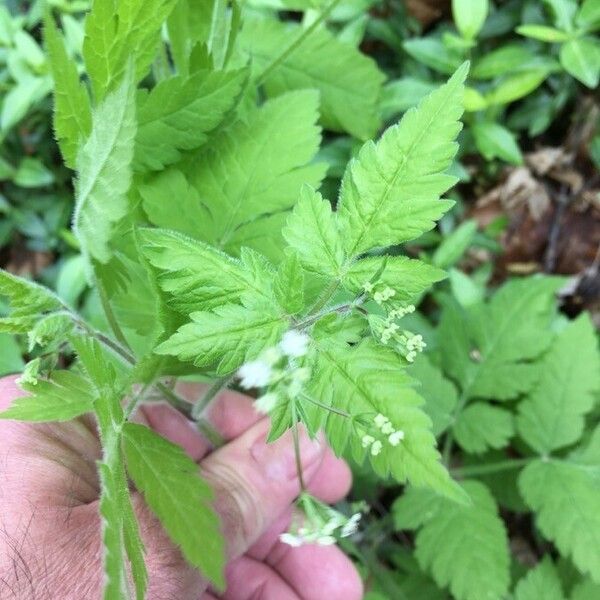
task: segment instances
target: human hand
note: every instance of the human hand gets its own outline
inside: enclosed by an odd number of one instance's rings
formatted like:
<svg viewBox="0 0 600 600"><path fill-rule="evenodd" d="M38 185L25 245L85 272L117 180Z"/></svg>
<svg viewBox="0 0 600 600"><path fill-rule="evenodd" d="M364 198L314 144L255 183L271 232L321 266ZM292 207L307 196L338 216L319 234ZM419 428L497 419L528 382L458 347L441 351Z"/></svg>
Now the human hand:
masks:
<svg viewBox="0 0 600 600"><path fill-rule="evenodd" d="M292 442L288 435L270 446L264 442L269 422L259 417L247 396L227 391L212 407L207 417L228 442L212 453L208 444L182 415L163 405L142 406L137 418L180 446L198 463L214 489L228 550L227 591L221 596L210 590L198 572L187 564L137 492L131 495L147 552L150 600L213 600L218 597L228 600L352 600L362 598L362 585L353 565L336 546L304 546L296 549L279 542L279 534L287 529L291 516L291 504L299 492ZM33 424L0 420L0 598L32 599L94 600L101 597L102 581L100 520L98 514L99 488L96 465L102 454L93 417L87 416L67 423ZM347 493L350 483L350 470L323 445L300 435L304 478L311 493L326 502L335 502ZM0 411L5 409L22 394L13 377L0 380Z"/></svg>

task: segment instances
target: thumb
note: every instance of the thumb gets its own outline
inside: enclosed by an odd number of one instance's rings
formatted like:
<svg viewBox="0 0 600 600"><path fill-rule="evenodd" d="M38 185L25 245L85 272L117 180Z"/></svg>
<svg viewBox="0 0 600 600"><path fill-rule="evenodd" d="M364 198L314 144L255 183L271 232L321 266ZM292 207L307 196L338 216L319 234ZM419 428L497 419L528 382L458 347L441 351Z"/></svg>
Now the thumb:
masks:
<svg viewBox="0 0 600 600"><path fill-rule="evenodd" d="M268 420L262 420L233 442L213 453L201 463L201 469L217 494L215 506L221 516L230 559L244 553L290 505L298 495L300 491L292 434L288 432L273 444L266 444L266 437L269 426ZM304 480L307 485L317 471L324 456L325 445L322 441L309 439L304 430L299 430L299 439L301 462Z"/></svg>

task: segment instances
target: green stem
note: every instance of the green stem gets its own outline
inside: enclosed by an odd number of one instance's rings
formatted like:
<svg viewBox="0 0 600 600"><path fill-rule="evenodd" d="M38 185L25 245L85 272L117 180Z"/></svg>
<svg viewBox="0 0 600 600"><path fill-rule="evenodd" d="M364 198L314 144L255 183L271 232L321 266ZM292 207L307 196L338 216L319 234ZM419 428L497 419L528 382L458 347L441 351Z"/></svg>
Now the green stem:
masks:
<svg viewBox="0 0 600 600"><path fill-rule="evenodd" d="M308 27L277 57L259 74L256 80L256 84L257 86L264 82L270 73L275 69L302 44L324 21L339 2L341 0L332 0L323 10L317 19Z"/></svg>
<svg viewBox="0 0 600 600"><path fill-rule="evenodd" d="M221 434L206 418L200 417L196 423L197 429L205 436L212 446L214 448L219 448L223 446L226 442L225 438Z"/></svg>
<svg viewBox="0 0 600 600"><path fill-rule="evenodd" d="M453 476L458 476L463 478L477 476L492 474L500 472L519 468L530 463L535 458L522 458L520 459L515 459L486 464L474 465L452 469L451 472Z"/></svg>
<svg viewBox="0 0 600 600"><path fill-rule="evenodd" d="M305 492L306 488L303 475L303 470L302 466L300 448L298 428L298 419L295 400L292 400L291 406L292 408L292 422L293 420L292 432L297 473L300 484L301 492Z"/></svg>
<svg viewBox="0 0 600 600"><path fill-rule="evenodd" d="M340 416L346 418L352 419L352 415L344 411L335 408L331 406L328 406L312 398L305 394L302 394L302 397L313 404L319 407L332 413Z"/></svg>
<svg viewBox="0 0 600 600"><path fill-rule="evenodd" d="M160 382L153 384L164 396L169 403L180 412L189 419L193 421L192 407L194 406L189 402L181 397L166 385Z"/></svg>
<svg viewBox="0 0 600 600"><path fill-rule="evenodd" d="M235 376L234 374L230 374L215 380L202 397L193 405L192 414L195 419L199 419L213 399L221 393L231 382Z"/></svg>

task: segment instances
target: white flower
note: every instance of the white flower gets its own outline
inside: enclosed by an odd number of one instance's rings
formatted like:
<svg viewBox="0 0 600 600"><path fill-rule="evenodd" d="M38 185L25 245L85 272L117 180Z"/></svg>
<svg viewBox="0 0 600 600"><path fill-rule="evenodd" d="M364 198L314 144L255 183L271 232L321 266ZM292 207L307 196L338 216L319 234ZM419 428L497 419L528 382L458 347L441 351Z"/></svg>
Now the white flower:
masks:
<svg viewBox="0 0 600 600"><path fill-rule="evenodd" d="M248 389L262 387L266 386L270 381L272 374L272 370L270 365L260 360L255 360L244 364L238 371L238 375L241 380L240 384L243 388Z"/></svg>
<svg viewBox="0 0 600 600"><path fill-rule="evenodd" d="M336 543L336 539L334 537L327 535L317 538L316 542L318 545L325 546L333 545Z"/></svg>
<svg viewBox="0 0 600 600"><path fill-rule="evenodd" d="M381 451L383 446L381 441L377 440L371 445L371 453L373 456L377 456Z"/></svg>
<svg viewBox="0 0 600 600"><path fill-rule="evenodd" d="M270 347L262 353L260 357L262 361L271 366L275 365L281 358L282 354L280 350L276 347Z"/></svg>
<svg viewBox="0 0 600 600"><path fill-rule="evenodd" d="M255 409L260 413L267 414L271 412L275 406L277 402L278 398L277 394L273 393L267 393L256 400L254 404Z"/></svg>
<svg viewBox="0 0 600 600"><path fill-rule="evenodd" d="M341 537L347 537L353 535L358 530L358 526L361 519L361 513L354 513L342 528L340 533Z"/></svg>
<svg viewBox="0 0 600 600"><path fill-rule="evenodd" d="M366 448L372 444L375 440L374 436L368 435L363 435L361 439L361 441L363 448Z"/></svg>
<svg viewBox="0 0 600 600"><path fill-rule="evenodd" d="M290 533L282 533L279 537L280 541L293 547L299 547L303 545L304 541L303 537L296 536Z"/></svg>
<svg viewBox="0 0 600 600"><path fill-rule="evenodd" d="M377 428L381 429L389 420L388 418L383 415L383 414L379 413L374 417L374 421Z"/></svg>
<svg viewBox="0 0 600 600"><path fill-rule="evenodd" d="M393 446L397 446L404 438L405 436L404 431L400 430L397 430L390 435L388 439L389 443Z"/></svg>
<svg viewBox="0 0 600 600"><path fill-rule="evenodd" d="M381 426L381 431L384 435L388 435L394 433L394 428L390 422L389 421L385 423L384 423L382 427Z"/></svg>
<svg viewBox="0 0 600 600"><path fill-rule="evenodd" d="M310 340L309 336L295 330L289 330L284 335L279 345L283 353L289 357L299 357L305 355L307 351L308 344Z"/></svg>
<svg viewBox="0 0 600 600"><path fill-rule="evenodd" d="M372 282L368 281L363 284L363 288L366 293L370 293L372 292L374 288L374 284Z"/></svg>

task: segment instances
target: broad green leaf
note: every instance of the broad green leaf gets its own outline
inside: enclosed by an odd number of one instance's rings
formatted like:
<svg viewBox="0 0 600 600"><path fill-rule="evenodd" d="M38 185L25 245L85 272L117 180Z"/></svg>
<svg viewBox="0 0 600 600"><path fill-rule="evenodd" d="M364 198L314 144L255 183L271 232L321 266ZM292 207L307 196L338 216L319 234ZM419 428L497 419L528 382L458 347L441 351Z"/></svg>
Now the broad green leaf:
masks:
<svg viewBox="0 0 600 600"><path fill-rule="evenodd" d="M412 57L419 62L443 74L449 75L456 71L460 66L462 61L460 54L447 48L440 39L433 37L423 37L406 40L402 44L403 49Z"/></svg>
<svg viewBox="0 0 600 600"><path fill-rule="evenodd" d="M194 312L190 314L191 322L182 326L178 331L156 349L156 353L176 356L182 361L192 361L197 366L215 366L218 374L230 373L246 361L257 357L260 352L277 344L288 326L287 320L269 304L259 305L249 309L232 303L217 307L211 312Z"/></svg>
<svg viewBox="0 0 600 600"><path fill-rule="evenodd" d="M308 186L303 186L299 199L292 212L288 217L283 233L286 242L296 251L303 266L311 272L331 278L339 278L344 258L343 243L338 230L336 216L332 211L331 204L321 196L321 194Z"/></svg>
<svg viewBox="0 0 600 600"><path fill-rule="evenodd" d="M236 71L220 72L198 71L188 78L176 76L161 81L148 93L139 97L137 115L138 128L136 138L134 165L137 170L159 170L179 160L182 151L195 149L204 144L208 138L208 133L221 123L228 111L232 109L239 95L246 76L246 69Z"/></svg>
<svg viewBox="0 0 600 600"><path fill-rule="evenodd" d="M388 246L413 239L433 227L435 222L453 204L439 199L454 183L456 179L444 173L451 163L457 148L455 139L461 129L462 99L468 65L464 64L446 84L425 98L416 109L409 110L398 124L387 129L377 144L368 141L362 148L357 157L350 162L344 175L338 211L340 230L348 255L353 257L377 246Z"/></svg>
<svg viewBox="0 0 600 600"><path fill-rule="evenodd" d="M483 301L486 293L485 284L476 281L471 277L459 269L451 268L448 274L450 284L453 296L463 308L467 308Z"/></svg>
<svg viewBox="0 0 600 600"><path fill-rule="evenodd" d="M33 105L44 97L51 89L52 82L49 78L35 77L30 75L20 80L3 98L2 105L2 109L0 113L0 129L4 134L14 127L28 112Z"/></svg>
<svg viewBox="0 0 600 600"><path fill-rule="evenodd" d="M464 481L463 487L473 501L471 505L455 504L429 491L410 488L393 504L394 521L397 529L418 528L415 543L416 547L415 554L420 565L441 586L447 586L456 600L501 600L507 596L510 579L509 567L510 559L507 533L493 497L486 486L476 481Z"/></svg>
<svg viewBox="0 0 600 600"><path fill-rule="evenodd" d="M408 373L416 379L420 385L416 389L425 400L424 410L432 420L432 433L437 437L449 427L454 419L453 415L458 399L457 390L450 380L446 379L442 373L429 359L426 355L420 355L408 369Z"/></svg>
<svg viewBox="0 0 600 600"><path fill-rule="evenodd" d="M543 25L537 25L533 24L531 25L524 25L517 27L516 31L521 35L531 38L551 43L568 41L569 37L568 33L555 28Z"/></svg>
<svg viewBox="0 0 600 600"><path fill-rule="evenodd" d="M466 220L457 227L454 231L444 238L432 256L432 261L435 266L444 269L454 265L463 255L470 246L477 231L477 222L474 220Z"/></svg>
<svg viewBox="0 0 600 600"><path fill-rule="evenodd" d="M133 78L135 83L145 75L155 57L160 39L160 33L164 22L174 6L176 0L131 0L116 2L112 0L94 0L91 12L87 15L85 23L85 37L83 45L83 55L87 72L90 78L96 101L100 101L119 82L125 71L125 67L131 58L135 61Z"/></svg>
<svg viewBox="0 0 600 600"><path fill-rule="evenodd" d="M492 79L499 76L511 73L535 59L535 55L529 47L522 43L520 44L506 44L493 51L486 53L476 61L470 74L474 79Z"/></svg>
<svg viewBox="0 0 600 600"><path fill-rule="evenodd" d="M453 305L446 306L441 320L439 336L444 368L460 385L463 395L467 398L481 397L502 400L512 399L531 389L540 376L538 365L530 362L542 354L550 344L551 338L549 327L551 314L554 303L553 294L560 282L552 278L528 278L510 282L502 287L487 304L475 305L466 312Z"/></svg>
<svg viewBox="0 0 600 600"><path fill-rule="evenodd" d="M319 129L316 124L318 113L318 95L310 89L282 95L265 103L258 109L251 110L246 119L238 121L211 140L210 147L198 153L186 171L189 180L199 193L202 201L208 210L206 230L213 234L206 241L226 250L237 230L245 224L267 215L290 209L294 205L303 182L318 187L325 171L323 164L308 164L316 154L320 143Z"/></svg>
<svg viewBox="0 0 600 600"><path fill-rule="evenodd" d="M21 372L25 364L22 357L21 348L14 337L5 333L0 333L0 348L2 349L0 353L0 377L9 374Z"/></svg>
<svg viewBox="0 0 600 600"><path fill-rule="evenodd" d="M600 384L600 354L598 349L595 329L587 315L583 315L569 325L555 338L549 351L543 358L539 366L540 374L539 383L524 401L520 403L517 424L520 436L533 448L542 455L577 442L584 432L585 415L596 406Z"/></svg>
<svg viewBox="0 0 600 600"><path fill-rule="evenodd" d="M54 83L54 130L66 164L70 167L74 167L78 148L80 143L87 138L91 130L91 113L89 96L84 84L80 80L76 63L67 54L63 40L58 32L53 18L49 16L45 21L44 30L44 39L49 59L49 63Z"/></svg>
<svg viewBox="0 0 600 600"><path fill-rule="evenodd" d="M392 118L415 106L426 96L435 90L437 86L432 83L411 77L403 77L403 78L389 82L384 87L382 95L381 108L383 120L387 122Z"/></svg>
<svg viewBox="0 0 600 600"><path fill-rule="evenodd" d="M592 30L597 29L600 25L600 4L598 4L597 0L584 0L576 16L576 23L580 26Z"/></svg>
<svg viewBox="0 0 600 600"><path fill-rule="evenodd" d="M573 588L570 600L596 600L600 595L600 583L595 583L589 579L587 579L582 582L578 584Z"/></svg>
<svg viewBox="0 0 600 600"><path fill-rule="evenodd" d="M596 39L589 37L585 37L567 41L561 46L560 53L560 60L565 70L582 83L592 89L597 88L600 78L600 42Z"/></svg>
<svg viewBox="0 0 600 600"><path fill-rule="evenodd" d="M321 122L325 128L335 131L345 131L362 140L368 139L375 134L378 126L378 101L385 75L377 68L374 61L350 45L340 41L325 28L319 28L313 31L293 50L289 53L273 68L268 67L305 32L301 27L293 23L282 23L275 20L247 20L239 42L248 53L258 78L265 72L264 86L269 96L275 96L290 90L312 88L319 91L321 103Z"/></svg>
<svg viewBox="0 0 600 600"><path fill-rule="evenodd" d="M573 20L578 8L578 0L543 0L544 4L549 8L554 20L554 25L558 28L567 32L571 32L573 28Z"/></svg>
<svg viewBox="0 0 600 600"><path fill-rule="evenodd" d="M151 509L158 517L172 540L180 547L185 558L219 589L224 587L225 552L219 518L212 506L213 497L210 487L200 476L198 465L186 455L180 447L166 440L146 427L132 423L126 423L123 428L123 445L128 473Z"/></svg>
<svg viewBox="0 0 600 600"><path fill-rule="evenodd" d="M20 162L13 176L13 182L19 186L25 188L31 188L44 187L48 186L54 182L54 174L38 159L28 157L24 157Z"/></svg>
<svg viewBox="0 0 600 600"><path fill-rule="evenodd" d="M534 461L525 468L519 477L519 487L527 505L536 513L536 523L542 534L554 543L562 555L571 559L580 572L588 574L596 583L600 583L600 514L598 510L598 499L600 495L600 454L597 447L591 456L573 457L567 461L555 459Z"/></svg>
<svg viewBox="0 0 600 600"><path fill-rule="evenodd" d="M435 283L445 279L446 274L438 268L418 260L402 256L386 256L382 257L368 257L353 263L347 270L343 282L346 288L357 294L362 293L364 284L379 274L377 281L380 285L389 287L395 290L394 300L403 303L409 303L415 300Z"/></svg>
<svg viewBox="0 0 600 600"><path fill-rule="evenodd" d="M272 267L252 251L245 251L241 260L232 257L206 244L166 230L153 230L147 229L138 231L145 255L149 262L160 271L158 282L162 289L172 297L169 303L176 309L186 314L194 310L209 309L244 300L268 301L272 298L269 285L273 272Z"/></svg>
<svg viewBox="0 0 600 600"><path fill-rule="evenodd" d="M497 123L486 121L482 121L473 124L471 129L477 148L487 160L491 160L495 158L499 158L513 164L517 165L522 164L523 158L520 150L513 133L508 129Z"/></svg>
<svg viewBox="0 0 600 600"><path fill-rule="evenodd" d="M371 421L379 412L387 417L395 429L404 431L404 439L394 447L382 435L383 445L380 453L374 456L370 450L364 448L361 442L363 434L371 432L358 425L354 426L350 419L331 413L326 414L325 430L329 443L338 455L343 453L348 445L356 461L362 462L368 456L375 471L382 476L390 474L400 483L408 482L418 487L427 487L458 501L465 501L464 493L450 477L440 460L431 429L431 421L423 409L424 400L411 388L411 381L403 371L401 361L396 353L369 340L353 347L336 343L329 336L316 342L320 347L316 369L310 392L319 402L354 415L364 415Z"/></svg>
<svg viewBox="0 0 600 600"><path fill-rule="evenodd" d="M108 95L103 102L96 107L92 114L92 128L90 136L78 153L76 163L78 174L76 189L76 203L73 221L73 230L79 240L84 255L105 264L110 258L109 242L114 226L127 212L127 194L131 180L131 167L136 129L134 92L135 88L130 68L117 89Z"/></svg>
<svg viewBox="0 0 600 600"><path fill-rule="evenodd" d="M511 412L502 408L480 402L476 402L466 407L457 417L453 430L457 442L466 452L480 454L492 448L497 449L506 446L509 440L514 434L514 420Z"/></svg>
<svg viewBox="0 0 600 600"><path fill-rule="evenodd" d="M489 0L452 0L452 15L457 28L465 39L474 39L482 28L489 10Z"/></svg>
<svg viewBox="0 0 600 600"><path fill-rule="evenodd" d="M514 595L515 600L564 600L564 596L560 580L558 574L550 558L547 554L542 561L534 568L529 571L517 584Z"/></svg>
<svg viewBox="0 0 600 600"><path fill-rule="evenodd" d="M489 93L485 97L488 105L497 105L508 104L530 94L542 84L549 74L549 69L546 67L541 67L536 69L526 70L504 77L501 81L497 83Z"/></svg>
<svg viewBox="0 0 600 600"><path fill-rule="evenodd" d="M9 419L38 422L67 421L92 411L94 397L89 382L83 377L73 372L64 370L57 370L47 379L38 379L35 384L23 382L21 386L24 391L29 392L27 396L16 399L8 409L0 413L0 419Z"/></svg>

